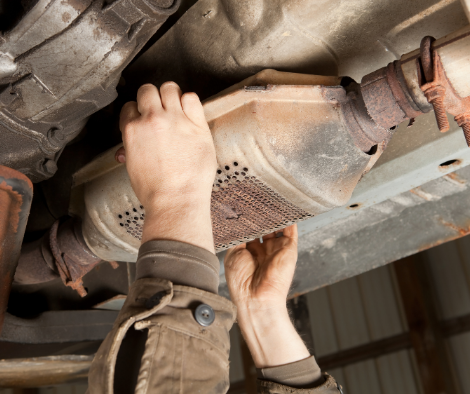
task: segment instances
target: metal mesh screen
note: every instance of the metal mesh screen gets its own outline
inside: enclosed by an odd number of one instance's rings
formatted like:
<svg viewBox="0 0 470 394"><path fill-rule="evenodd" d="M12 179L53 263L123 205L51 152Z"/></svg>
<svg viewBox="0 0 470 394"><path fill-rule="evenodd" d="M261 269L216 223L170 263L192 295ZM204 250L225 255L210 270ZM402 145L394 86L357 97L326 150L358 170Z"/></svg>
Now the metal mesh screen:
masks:
<svg viewBox="0 0 470 394"><path fill-rule="evenodd" d="M313 216L292 204L272 190L265 184L253 176L248 176L246 167L243 173L236 172L232 175L226 175L225 179L217 178L215 186L218 190L213 190L212 195L211 208L215 247L219 251L259 237ZM222 187L221 182L226 184Z"/></svg>

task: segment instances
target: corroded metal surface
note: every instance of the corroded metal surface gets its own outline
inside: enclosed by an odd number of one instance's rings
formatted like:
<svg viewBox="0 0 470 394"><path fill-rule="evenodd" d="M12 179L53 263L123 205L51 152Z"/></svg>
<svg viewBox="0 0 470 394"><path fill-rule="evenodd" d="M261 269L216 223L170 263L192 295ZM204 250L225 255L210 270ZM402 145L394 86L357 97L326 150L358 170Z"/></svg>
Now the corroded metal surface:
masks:
<svg viewBox="0 0 470 394"><path fill-rule="evenodd" d="M361 85L361 90L368 112L377 124L386 129L389 129L396 126L402 122L416 117L423 114L413 101L405 83L399 79L399 74L401 70L399 62L394 62L385 67L365 76L362 80Z"/></svg>
<svg viewBox="0 0 470 394"><path fill-rule="evenodd" d="M232 246L260 237L265 234L284 228L292 224L313 216L307 212L287 201L254 176L249 176L248 170L242 168L238 171L234 171L222 179L218 177L214 185L218 190L213 191L211 201L212 227L213 227L215 247L217 251L224 250ZM220 181L227 183L227 187L220 189Z"/></svg>
<svg viewBox="0 0 470 394"><path fill-rule="evenodd" d="M467 144L470 148L470 96L464 97L459 96L456 90L447 77L444 65L438 52L433 46L434 39L431 37L424 37L421 46L420 58L422 69L420 84L423 92L427 99L433 106L437 123L441 132L445 132L450 129L450 125L446 115L446 111L454 115L456 121L463 130Z"/></svg>
<svg viewBox="0 0 470 394"><path fill-rule="evenodd" d="M55 266L63 283L68 286L77 291L81 297L86 296L87 292L83 285L83 276L100 263L101 259L94 255L86 246L85 242L81 243L74 230L73 222L70 220L60 226L60 239L58 233L60 221L56 221L51 228L49 235L50 249L54 258ZM76 227L80 232L80 225Z"/></svg>
<svg viewBox="0 0 470 394"><path fill-rule="evenodd" d="M110 2L103 0L38 0L14 28L6 32L1 25L2 34L0 44L0 163L16 169L28 175L35 182L49 178L57 172L57 162L65 145L76 137L83 129L90 115L114 101L117 96L116 88L122 71L169 16L177 10L180 1L156 0L118 0Z"/></svg>
<svg viewBox="0 0 470 394"><path fill-rule="evenodd" d="M31 181L24 175L7 167L0 166L0 333L2 328L4 316L6 310L11 287L17 264L27 220L29 213L33 191Z"/></svg>
<svg viewBox="0 0 470 394"><path fill-rule="evenodd" d="M369 154L374 155L379 144L383 142L387 143L393 135L392 131L381 126L372 119L364 100L361 87L355 83L353 83L347 86L347 100L342 100L343 104L341 107L348 130L356 145L359 148L364 152ZM330 91L324 91L325 95L333 93ZM374 102L374 106L381 106ZM386 101L384 105L389 105Z"/></svg>
<svg viewBox="0 0 470 394"><path fill-rule="evenodd" d="M444 81L441 81L440 74L434 71L434 66L435 62L433 60L432 42L436 40L432 37L428 36L423 38L420 47L420 61L421 65L420 72L422 69L421 82L422 86L421 87L428 101L433 107L437 123L440 131L445 132L451 128L446 114L444 100L446 89L444 85Z"/></svg>
<svg viewBox="0 0 470 394"><path fill-rule="evenodd" d="M101 262L101 259L92 253L83 238L81 226L81 221L70 219L63 222L57 220L48 232L40 240L27 244L23 246L15 278L15 282L22 284L30 284L47 282L56 278L60 277L63 283L75 290L83 297L87 294L83 284L83 277ZM116 261L109 261L112 267L117 268Z"/></svg>

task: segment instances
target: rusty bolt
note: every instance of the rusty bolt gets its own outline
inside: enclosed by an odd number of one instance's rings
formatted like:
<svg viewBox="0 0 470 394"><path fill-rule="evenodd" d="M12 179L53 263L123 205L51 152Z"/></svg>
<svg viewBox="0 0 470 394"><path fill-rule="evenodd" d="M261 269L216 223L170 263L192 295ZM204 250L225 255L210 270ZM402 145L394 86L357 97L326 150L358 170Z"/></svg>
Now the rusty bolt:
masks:
<svg viewBox="0 0 470 394"><path fill-rule="evenodd" d="M420 60L425 80L426 83L421 87L429 103L431 103L434 110L437 123L440 131L445 132L451 128L447 118L444 101L446 92L446 88L439 83L439 76L435 67L436 59L433 53L432 44L435 40L433 37L427 36L422 39L420 47Z"/></svg>
<svg viewBox="0 0 470 394"><path fill-rule="evenodd" d="M468 146L470 147L470 113L463 113L465 114L460 114L455 117L455 119L458 124L463 130L464 135Z"/></svg>
<svg viewBox="0 0 470 394"><path fill-rule="evenodd" d="M443 132L447 132L450 128L449 122L447 118L444 101L445 95L446 90L444 86L440 85L432 85L425 89L424 93L428 101L428 102L432 104L434 110L437 123L440 131Z"/></svg>
<svg viewBox="0 0 470 394"><path fill-rule="evenodd" d="M470 122L467 122L461 125L461 126L463 130L466 141L468 146L470 147Z"/></svg>

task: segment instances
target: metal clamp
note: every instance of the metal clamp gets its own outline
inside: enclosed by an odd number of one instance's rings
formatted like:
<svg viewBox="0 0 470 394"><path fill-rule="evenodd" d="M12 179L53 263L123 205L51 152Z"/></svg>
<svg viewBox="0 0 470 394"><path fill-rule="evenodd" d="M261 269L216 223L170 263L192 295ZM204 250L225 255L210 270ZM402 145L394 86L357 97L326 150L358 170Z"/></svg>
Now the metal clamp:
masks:
<svg viewBox="0 0 470 394"><path fill-rule="evenodd" d="M420 58L421 70L418 69L421 89L429 102L433 107L435 114L437 123L440 131L445 132L451 128L446 114L446 111L453 115L459 126L462 127L467 144L470 148L470 96L463 98L459 96L452 86L445 73L444 67L436 50L431 48L435 38L426 35L421 42L420 50L421 50Z"/></svg>

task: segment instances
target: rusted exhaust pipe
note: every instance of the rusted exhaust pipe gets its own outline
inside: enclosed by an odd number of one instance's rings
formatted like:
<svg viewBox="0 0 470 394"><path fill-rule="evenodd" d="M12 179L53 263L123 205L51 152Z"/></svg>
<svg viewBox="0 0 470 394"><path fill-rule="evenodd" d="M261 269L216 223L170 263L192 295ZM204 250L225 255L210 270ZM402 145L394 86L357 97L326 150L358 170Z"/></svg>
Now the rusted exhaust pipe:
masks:
<svg viewBox="0 0 470 394"><path fill-rule="evenodd" d="M29 178L17 171L7 167L0 165L0 333L2 328L5 314L7 308L10 291L18 261L19 255L30 210L33 192L33 186Z"/></svg>
<svg viewBox="0 0 470 394"><path fill-rule="evenodd" d="M49 231L39 240L23 245L15 276L15 282L21 284L31 284L47 282L60 277L65 285L70 287L78 292L80 296L84 297L87 293L83 285L82 279L84 275L91 271L97 264L101 262L100 258L93 254L84 241L81 228L82 226L81 221L77 219L67 219L69 220L55 222Z"/></svg>

